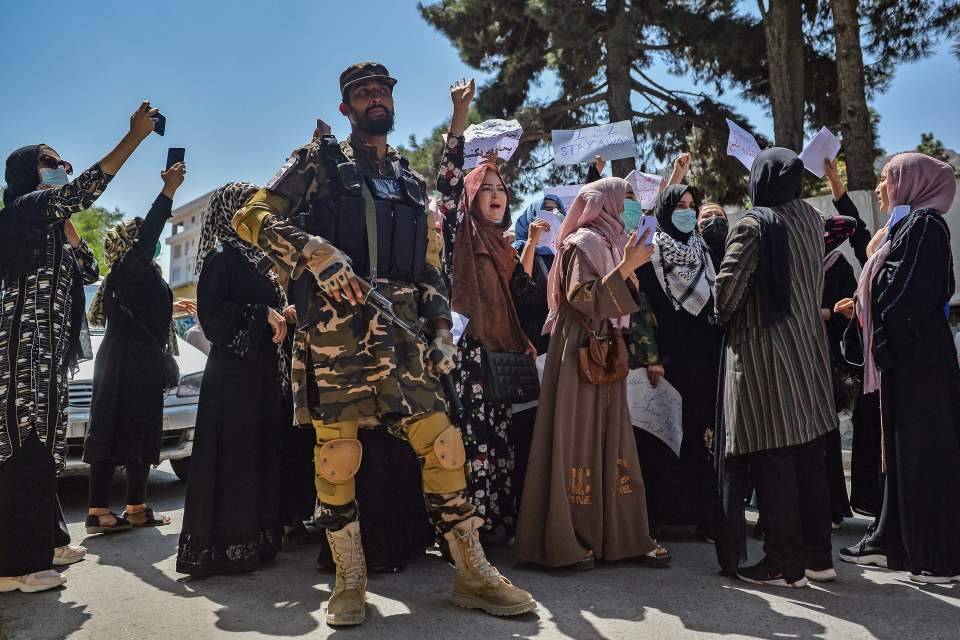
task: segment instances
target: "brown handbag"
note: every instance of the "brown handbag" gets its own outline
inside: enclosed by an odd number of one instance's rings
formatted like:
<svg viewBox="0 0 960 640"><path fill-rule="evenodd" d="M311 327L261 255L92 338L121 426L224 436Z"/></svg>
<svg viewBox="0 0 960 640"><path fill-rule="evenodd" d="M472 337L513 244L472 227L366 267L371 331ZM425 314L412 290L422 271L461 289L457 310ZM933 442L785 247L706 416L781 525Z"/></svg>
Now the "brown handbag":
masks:
<svg viewBox="0 0 960 640"><path fill-rule="evenodd" d="M609 334L601 336L598 331L593 331L583 315L579 312L564 298L563 301L570 312L587 334L585 343L578 348L578 363L581 382L597 385L610 384L625 379L629 372L628 353L622 332L611 326ZM609 320L604 320L606 324L611 324Z"/></svg>

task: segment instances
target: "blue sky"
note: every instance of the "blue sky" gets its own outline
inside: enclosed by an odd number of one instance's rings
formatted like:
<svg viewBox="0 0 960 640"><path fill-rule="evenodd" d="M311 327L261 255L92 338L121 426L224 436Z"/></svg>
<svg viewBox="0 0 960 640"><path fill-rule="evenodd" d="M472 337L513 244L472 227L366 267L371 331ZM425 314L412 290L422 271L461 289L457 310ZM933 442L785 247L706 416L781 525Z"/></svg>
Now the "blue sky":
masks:
<svg viewBox="0 0 960 640"><path fill-rule="evenodd" d="M107 2L85 3L7 3L0 14L0 55L5 98L0 106L0 153L4 156L21 145L45 141L80 168L96 162L126 131L130 113L147 97L168 117L167 136L150 136L100 199L100 204L136 215L144 214L161 186L159 175L169 146L185 146L189 175L174 204L182 204L231 179L266 182L292 149L309 139L317 115L331 123L338 137L349 132L339 111L338 75L349 63L366 59L383 60L400 83L396 87L397 125L391 141L404 143L411 133L424 137L450 113L449 84L452 79L475 74L461 60L452 46L420 18L414 1L369 0L361 4L302 0L210 2L168 0L150 3ZM921 132L932 131L950 147L960 150L960 127L955 110L960 98L960 62L948 54L946 43L936 57L900 68L889 90L872 102L882 115L880 144L889 151L916 146ZM764 133L772 133L770 122L758 105L739 106ZM684 79L673 79L673 86L688 85Z"/></svg>

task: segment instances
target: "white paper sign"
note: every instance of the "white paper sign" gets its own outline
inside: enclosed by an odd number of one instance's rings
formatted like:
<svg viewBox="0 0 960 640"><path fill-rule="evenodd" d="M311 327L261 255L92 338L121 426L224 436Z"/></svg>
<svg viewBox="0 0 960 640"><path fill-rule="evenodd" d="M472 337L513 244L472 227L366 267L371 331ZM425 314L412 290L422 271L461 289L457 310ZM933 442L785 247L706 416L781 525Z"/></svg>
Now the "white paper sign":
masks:
<svg viewBox="0 0 960 640"><path fill-rule="evenodd" d="M631 185L640 204L643 209L649 209L653 203L660 191L660 186L663 180L661 176L641 172L637 170L633 170L627 175L626 179Z"/></svg>
<svg viewBox="0 0 960 640"><path fill-rule="evenodd" d="M509 161L518 146L523 130L517 120L490 119L478 124L470 125L464 132L464 169L470 169L476 167L483 159L495 151L498 158Z"/></svg>
<svg viewBox="0 0 960 640"><path fill-rule="evenodd" d="M451 332L454 343L458 345L464 333L469 322L467 317L452 311L451 312L451 317L452 323Z"/></svg>
<svg viewBox="0 0 960 640"><path fill-rule="evenodd" d="M824 178L824 160L833 161L839 151L841 146L840 142L828 128L823 127L798 155L807 170L819 178Z"/></svg>
<svg viewBox="0 0 960 640"><path fill-rule="evenodd" d="M556 241L559 234L559 230L563 220L559 215L550 211L541 210L537 214L537 219L545 220L550 226L550 231L542 233L538 240L537 246L550 247L556 254Z"/></svg>
<svg viewBox="0 0 960 640"><path fill-rule="evenodd" d="M554 157L558 165L569 165L592 162L598 154L606 160L611 160L634 157L636 152L631 123L627 120L609 124L573 130L552 130L552 139L554 150Z"/></svg>
<svg viewBox="0 0 960 640"><path fill-rule="evenodd" d="M645 368L630 370L626 381L627 387L627 399L632 425L648 432L664 442L679 458L683 435L682 420L682 400L678 391L662 377L655 388L650 385Z"/></svg>
<svg viewBox="0 0 960 640"><path fill-rule="evenodd" d="M566 211L568 212L580 190L585 185L565 185L561 186L549 187L544 189L544 194L549 194L557 196L561 201Z"/></svg>
<svg viewBox="0 0 960 640"><path fill-rule="evenodd" d="M729 129L729 133L727 150L727 154L736 158L750 171L754 161L761 151L760 147L753 135L729 119L726 119Z"/></svg>

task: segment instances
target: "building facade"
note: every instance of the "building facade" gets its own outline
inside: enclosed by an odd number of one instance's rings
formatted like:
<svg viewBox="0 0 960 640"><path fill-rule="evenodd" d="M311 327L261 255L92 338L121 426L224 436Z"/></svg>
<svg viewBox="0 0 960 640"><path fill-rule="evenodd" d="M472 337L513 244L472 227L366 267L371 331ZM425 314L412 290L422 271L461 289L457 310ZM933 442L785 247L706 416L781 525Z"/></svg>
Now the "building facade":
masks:
<svg viewBox="0 0 960 640"><path fill-rule="evenodd" d="M202 225L202 216L212 192L209 192L173 210L169 221L171 225L171 233L166 242L170 248L170 261L168 273L169 282L175 298L183 298L196 299L196 288L198 277L196 273L196 260Z"/></svg>

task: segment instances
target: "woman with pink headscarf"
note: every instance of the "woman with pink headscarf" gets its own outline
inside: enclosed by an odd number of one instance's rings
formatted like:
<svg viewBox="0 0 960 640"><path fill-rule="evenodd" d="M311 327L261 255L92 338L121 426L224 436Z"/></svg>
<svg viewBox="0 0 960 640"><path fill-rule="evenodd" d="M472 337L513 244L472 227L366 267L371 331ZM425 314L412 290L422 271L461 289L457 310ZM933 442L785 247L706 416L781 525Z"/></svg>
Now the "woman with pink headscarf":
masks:
<svg viewBox="0 0 960 640"><path fill-rule="evenodd" d="M865 394L879 389L883 446L882 467L886 475L883 505L878 527L857 545L841 550L841 559L858 564L875 564L909 572L912 581L927 583L960 582L960 372L945 309L955 289L949 229L943 215L951 208L956 192L956 179L951 166L920 153L906 153L895 156L882 170L881 181L876 191L882 210L891 214L889 229L861 274L855 304L863 337ZM839 312L850 306L850 300L837 303Z"/></svg>
<svg viewBox="0 0 960 640"><path fill-rule="evenodd" d="M621 217L625 199L633 196L628 183L621 178L605 178L582 187L560 229L557 254L548 279L549 314L543 332L551 334L515 542L517 559L553 567L592 568L595 557L610 561L636 557L653 566L669 566L670 554L650 537L643 480L628 411L625 380L599 386L581 382L577 350L588 338L582 322L602 336L628 328L630 315L640 309L635 270L650 260L653 248L626 234Z"/></svg>

